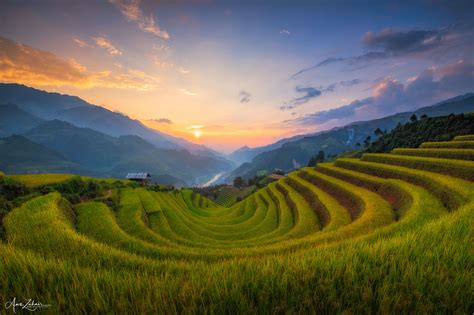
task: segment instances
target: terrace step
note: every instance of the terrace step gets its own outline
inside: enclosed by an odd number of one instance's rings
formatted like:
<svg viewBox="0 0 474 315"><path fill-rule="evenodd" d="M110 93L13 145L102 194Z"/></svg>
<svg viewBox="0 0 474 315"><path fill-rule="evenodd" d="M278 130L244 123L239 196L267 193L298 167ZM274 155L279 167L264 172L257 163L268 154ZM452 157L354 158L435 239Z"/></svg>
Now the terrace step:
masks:
<svg viewBox="0 0 474 315"><path fill-rule="evenodd" d="M470 140L468 141L456 141L436 142L425 142L421 144L420 148L427 148L425 149L432 148L436 148L457 149L474 149L474 140Z"/></svg>
<svg viewBox="0 0 474 315"><path fill-rule="evenodd" d="M448 159L425 157L406 156L385 154L363 154L360 161L373 162L383 164L395 165L400 166L444 174L451 176L460 178L471 181L474 181L474 161L465 161Z"/></svg>
<svg viewBox="0 0 474 315"><path fill-rule="evenodd" d="M459 136L457 136L452 140L455 141L474 141L474 135L463 135Z"/></svg>
<svg viewBox="0 0 474 315"><path fill-rule="evenodd" d="M474 161L474 149L447 149L443 148L429 149L422 148L418 149L402 148L391 150L391 154L398 155L414 156L439 158L461 160L465 160Z"/></svg>
<svg viewBox="0 0 474 315"><path fill-rule="evenodd" d="M450 210L454 210L474 196L474 184L470 182L460 179L427 171L410 168L401 166L377 163L361 161L356 159L339 159L335 161L334 165L338 167L355 171L383 178L393 178L402 180L423 187L429 191L435 196L442 201L445 206Z"/></svg>

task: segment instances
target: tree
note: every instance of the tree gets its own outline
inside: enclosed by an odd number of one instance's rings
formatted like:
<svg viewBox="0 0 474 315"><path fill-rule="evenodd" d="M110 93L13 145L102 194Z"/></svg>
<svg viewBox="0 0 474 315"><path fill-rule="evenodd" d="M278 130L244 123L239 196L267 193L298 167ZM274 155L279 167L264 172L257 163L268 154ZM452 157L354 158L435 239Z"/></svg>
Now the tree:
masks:
<svg viewBox="0 0 474 315"><path fill-rule="evenodd" d="M410 118L410 121L413 122L417 121L417 117L414 113Z"/></svg>
<svg viewBox="0 0 474 315"><path fill-rule="evenodd" d="M420 118L423 119L425 119L429 117L425 114L423 114L423 116L422 114Z"/></svg>
<svg viewBox="0 0 474 315"><path fill-rule="evenodd" d="M367 136L367 137L364 141L364 147L367 148L370 146L371 138L371 136Z"/></svg>
<svg viewBox="0 0 474 315"><path fill-rule="evenodd" d="M384 133L380 128L376 128L378 129L375 129L374 134L378 137L382 136Z"/></svg>
<svg viewBox="0 0 474 315"><path fill-rule="evenodd" d="M361 146L360 142L357 142L356 145L358 147L360 147Z"/></svg>
<svg viewBox="0 0 474 315"><path fill-rule="evenodd" d="M2 176L0 179L0 195L4 196L7 200L12 200L20 196L24 195L28 192L28 188L22 183L16 181L11 178Z"/></svg>
<svg viewBox="0 0 474 315"><path fill-rule="evenodd" d="M387 133L382 137L375 139L370 145L367 151L373 153L384 153L389 152L395 148L399 147L406 148L418 148L423 142L436 141L447 141L452 139L457 135L474 133L474 117L467 115L462 114L455 115L421 118L412 122L408 122L404 125L400 125L389 133Z"/></svg>
<svg viewBox="0 0 474 315"><path fill-rule="evenodd" d="M324 162L325 158L325 154L323 150L320 150L317 155L312 156L309 161L307 166L309 167L313 167L320 163Z"/></svg>
<svg viewBox="0 0 474 315"><path fill-rule="evenodd" d="M284 171L280 169L276 169L272 172L275 174L281 175L285 175Z"/></svg>
<svg viewBox="0 0 474 315"><path fill-rule="evenodd" d="M245 180L240 176L236 177L235 176L233 183L234 187L239 188L241 188L245 186Z"/></svg>
<svg viewBox="0 0 474 315"><path fill-rule="evenodd" d="M248 182L248 186L252 186L256 184L257 182L255 181L256 177L255 175L254 178L249 179Z"/></svg>
<svg viewBox="0 0 474 315"><path fill-rule="evenodd" d="M323 150L320 150L318 153L318 162L320 163L324 162L325 158L325 154Z"/></svg>

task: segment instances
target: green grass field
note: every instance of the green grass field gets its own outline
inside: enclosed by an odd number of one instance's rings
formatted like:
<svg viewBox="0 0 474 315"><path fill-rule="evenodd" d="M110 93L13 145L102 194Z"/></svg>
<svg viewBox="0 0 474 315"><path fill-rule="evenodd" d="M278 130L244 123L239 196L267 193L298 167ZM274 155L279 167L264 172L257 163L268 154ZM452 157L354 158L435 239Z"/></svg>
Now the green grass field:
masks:
<svg viewBox="0 0 474 315"><path fill-rule="evenodd" d="M451 142L423 144L420 149L396 149L390 154L364 154L361 159L345 157L310 168L303 168L251 194L237 202L237 196L247 196L249 191L222 191L215 203L189 190L160 191L122 186L108 190L106 196L72 204L56 191L43 193L26 200L4 217L5 239L0 245L0 301L30 298L52 306L37 312L55 314L158 314L183 313L244 314L303 313L334 314L471 314L474 310L474 232L474 169L472 149L464 143L474 140L473 136L462 136ZM24 175L11 177L32 188L67 181L72 175ZM101 201L111 199L111 205Z"/></svg>
<svg viewBox="0 0 474 315"><path fill-rule="evenodd" d="M72 178L77 177L77 175L67 174L27 174L25 175L15 175L9 176L13 179L24 184L28 187L33 188L46 185L60 183ZM131 182L128 180L109 178L98 179L98 180L110 183L120 181L118 182L129 183ZM84 180L88 180L93 179L92 177L80 176L80 178Z"/></svg>

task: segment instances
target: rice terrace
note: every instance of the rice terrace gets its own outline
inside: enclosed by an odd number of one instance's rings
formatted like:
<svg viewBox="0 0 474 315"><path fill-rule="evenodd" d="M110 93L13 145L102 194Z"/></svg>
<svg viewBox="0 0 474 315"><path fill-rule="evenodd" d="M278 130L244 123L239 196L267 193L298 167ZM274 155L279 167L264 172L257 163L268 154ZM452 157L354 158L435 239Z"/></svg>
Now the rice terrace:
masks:
<svg viewBox="0 0 474 315"><path fill-rule="evenodd" d="M470 314L474 312L474 66L470 50L474 37L472 2L370 2L350 13L346 2L300 2L301 8L294 8L289 1L278 2L272 10L267 2L169 2L111 0L106 2L34 3L0 2L0 17L33 14L33 33L43 39L48 34L58 37L42 45L30 37L12 18L0 23L0 314ZM309 57L303 53L274 73L274 77L259 74L245 87L247 76L237 70L228 77L237 87L237 100L225 102L226 84L219 79L221 65L236 66L224 52L240 60L244 69L255 61L268 71L267 59L258 55L264 51L276 62L282 56L268 47L302 48L300 40L311 37L310 11L320 19L354 16L354 28L380 27L380 20L367 25L360 17L373 21L376 9L394 12L386 29L365 32L359 45L368 51L361 55L330 58L308 66ZM291 84L293 91L268 100L267 83L279 88ZM260 26L255 36L265 43L247 42L240 32L251 26ZM346 105L324 108L335 94L354 100ZM194 53L179 52L182 43L174 37L188 38ZM146 60L153 51L160 62L152 58L158 70L151 70ZM282 104L272 112L264 105L277 100ZM266 120L249 122L264 111L270 111ZM328 45L323 37L320 51L335 53ZM349 33L335 36L340 49ZM102 13L85 24L85 13ZM232 40L248 46L249 52L240 51ZM91 102L116 103L114 110ZM359 75L360 79L347 80L336 76ZM169 106L154 98L161 93ZM281 9L290 14L281 23ZM196 91L174 86L180 82ZM210 101L210 97L222 103L220 108ZM200 118L206 108L210 118ZM96 69L98 60L106 62Z"/></svg>

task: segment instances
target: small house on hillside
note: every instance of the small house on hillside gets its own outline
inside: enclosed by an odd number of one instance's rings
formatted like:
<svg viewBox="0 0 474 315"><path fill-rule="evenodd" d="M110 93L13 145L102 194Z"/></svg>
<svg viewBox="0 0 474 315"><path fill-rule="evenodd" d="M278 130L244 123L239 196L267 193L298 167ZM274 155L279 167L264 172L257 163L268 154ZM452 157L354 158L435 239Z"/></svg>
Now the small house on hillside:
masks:
<svg viewBox="0 0 474 315"><path fill-rule="evenodd" d="M144 185L148 183L148 178L152 177L151 176L149 173L143 172L139 172L137 173L129 173L127 174L126 179L140 183L142 185Z"/></svg>

